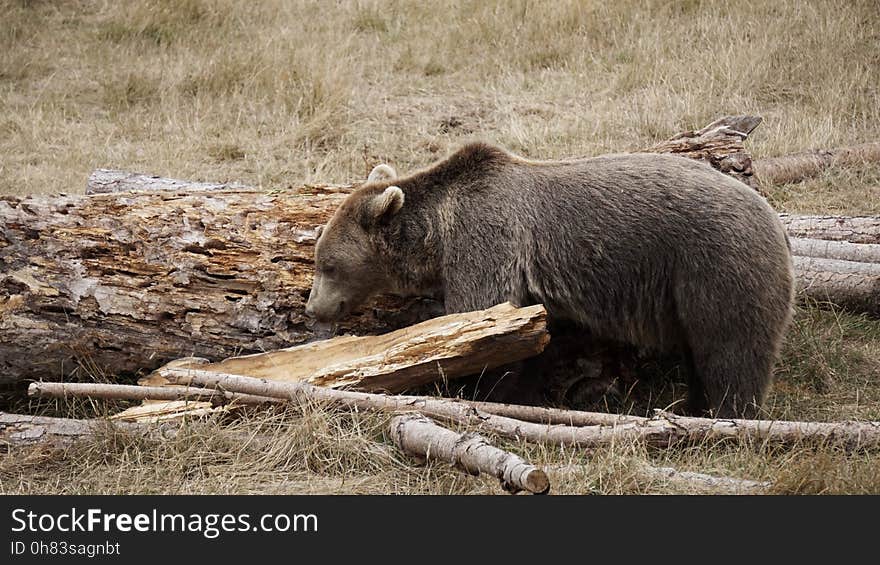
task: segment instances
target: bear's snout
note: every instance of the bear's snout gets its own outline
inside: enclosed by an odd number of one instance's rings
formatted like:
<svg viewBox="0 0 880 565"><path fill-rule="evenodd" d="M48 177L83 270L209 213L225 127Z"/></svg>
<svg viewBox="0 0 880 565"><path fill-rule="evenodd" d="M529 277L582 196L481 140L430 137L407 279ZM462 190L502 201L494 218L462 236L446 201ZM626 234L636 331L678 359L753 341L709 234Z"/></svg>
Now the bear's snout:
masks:
<svg viewBox="0 0 880 565"><path fill-rule="evenodd" d="M329 300L324 297L320 299L316 297L318 295L313 287L305 308L305 314L321 322L332 322L337 320L346 313L345 308L346 304L345 300Z"/></svg>

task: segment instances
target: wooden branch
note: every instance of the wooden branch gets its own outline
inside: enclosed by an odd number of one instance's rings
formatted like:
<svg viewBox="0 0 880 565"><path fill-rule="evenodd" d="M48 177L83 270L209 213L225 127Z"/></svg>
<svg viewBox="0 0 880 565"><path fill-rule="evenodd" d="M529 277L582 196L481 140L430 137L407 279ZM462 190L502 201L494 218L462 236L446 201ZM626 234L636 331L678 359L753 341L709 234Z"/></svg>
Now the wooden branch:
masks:
<svg viewBox="0 0 880 565"><path fill-rule="evenodd" d="M796 256L821 258L880 264L880 244L867 244L851 243L843 241L835 241L799 238L790 238L792 254Z"/></svg>
<svg viewBox="0 0 880 565"><path fill-rule="evenodd" d="M880 217L874 216L858 216L850 217L844 216L802 215L780 214L780 218L790 237L838 241L843 241L860 244L880 244Z"/></svg>
<svg viewBox="0 0 880 565"><path fill-rule="evenodd" d="M411 396L393 396L317 387L304 382L277 382L193 369L159 369L159 373L171 383L219 388L234 392L311 402L329 403L349 408L390 412L401 411L417 412L429 417L486 430L507 438L583 447L596 447L623 441L635 441L665 448L676 443L726 439L749 442L765 442L789 445L810 442L828 443L851 448L866 449L880 447L880 422L836 422L830 423L745 420L722 420L682 417L663 412L654 417L608 426L580 427L532 423L491 414L454 400Z"/></svg>
<svg viewBox="0 0 880 565"><path fill-rule="evenodd" d="M549 340L546 325L546 312L542 305L518 308L506 302L486 310L444 316L380 336L345 336L266 353L233 358L213 364L199 364L198 369L284 381L306 381L312 384L334 388L347 387L371 391L398 392L442 379L452 379L473 374L533 356L541 352ZM142 384L164 384L163 379L155 374L141 380Z"/></svg>
<svg viewBox="0 0 880 565"><path fill-rule="evenodd" d="M792 444L808 440L868 448L880 446L880 422L867 421L863 422L848 421L842 422L810 422L755 420L723 420L681 416L658 410L654 418L559 409L536 406L525 406L499 403L463 401L483 412L549 426L604 426L619 427L656 425L663 428L670 423L681 427L681 431L692 441L714 438L724 438L785 444Z"/></svg>
<svg viewBox="0 0 880 565"><path fill-rule="evenodd" d="M474 401L463 399L457 400L480 411L496 415L528 422L550 425L563 425L576 427L595 426L612 426L629 423L640 423L645 421L644 417L598 412L591 412L568 410L538 406L532 406L492 402Z"/></svg>
<svg viewBox="0 0 880 565"><path fill-rule="evenodd" d="M765 185L798 182L818 175L823 171L831 167L849 167L880 162L880 143L873 142L854 146L837 148L832 150L818 150L772 158L767 158L755 161L754 166L761 183Z"/></svg>
<svg viewBox="0 0 880 565"><path fill-rule="evenodd" d="M475 433L460 434L442 427L422 415L416 414L407 414L394 417L390 425L390 433L394 442L402 451L420 458L444 461L475 475L482 473L491 475L499 479L506 490L513 493L525 491L537 494L546 494L550 488L550 483L545 473L516 455L493 446L483 437Z"/></svg>
<svg viewBox="0 0 880 565"><path fill-rule="evenodd" d="M28 396L65 399L71 397L124 400L206 400L216 405L231 403L258 405L270 403L276 404L282 402L280 399L248 395L195 387L159 387L90 383L35 382L30 384L28 390Z"/></svg>
<svg viewBox="0 0 880 565"><path fill-rule="evenodd" d="M793 260L797 278L798 292L806 299L820 303L831 303L855 312L864 312L876 315L880 314L880 263L868 263L811 257L794 256Z"/></svg>

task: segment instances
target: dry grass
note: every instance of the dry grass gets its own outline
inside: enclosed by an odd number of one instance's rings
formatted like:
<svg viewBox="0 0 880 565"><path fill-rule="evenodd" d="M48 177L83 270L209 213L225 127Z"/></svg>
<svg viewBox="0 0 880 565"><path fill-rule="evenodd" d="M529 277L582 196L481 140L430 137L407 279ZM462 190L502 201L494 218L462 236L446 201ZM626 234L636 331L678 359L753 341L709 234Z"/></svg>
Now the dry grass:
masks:
<svg viewBox="0 0 880 565"><path fill-rule="evenodd" d="M193 179L238 181L271 189L299 183L359 179L380 159L404 171L424 165L468 139L485 138L537 159L633 150L728 113L755 113L766 119L749 144L757 157L880 139L880 32L875 1L609 2L375 2L154 0L137 2L0 0L0 194L79 192L95 167L114 167ZM270 450L227 437L216 422L193 426L172 442L154 442L124 436L106 437L59 454L28 450L0 456L0 492L63 493L220 492L497 493L494 481L464 476L443 466L414 467L385 439L385 418L314 409L255 415L233 425L240 432L268 437ZM555 492L582 493L682 492L680 488L638 475L638 461L775 482L777 492L880 492L877 454L845 454L830 448L776 451L760 446L700 446L661 453L626 444L589 453L548 447L505 444L539 462L569 470L553 473ZM810 308L801 311L791 332L768 408L769 417L825 420L880 417L880 321ZM828 173L810 182L775 188L770 199L782 211L880 214L880 168ZM675 378L657 386L656 398L675 397ZM78 413L105 413L107 404L77 405ZM67 408L46 403L22 408L56 412Z"/></svg>
<svg viewBox="0 0 880 565"><path fill-rule="evenodd" d="M684 129L702 125L724 113L751 112L766 117L751 146L757 157L875 139L880 115L880 41L875 2L600 2L376 2L271 1L256 3L227 0L155 0L135 2L0 0L0 154L0 193L77 192L93 167L110 166L188 178L240 181L269 188L305 181L339 181L362 177L370 164L384 158L404 170L427 163L468 138L490 139L537 158L582 155L639 148Z"/></svg>

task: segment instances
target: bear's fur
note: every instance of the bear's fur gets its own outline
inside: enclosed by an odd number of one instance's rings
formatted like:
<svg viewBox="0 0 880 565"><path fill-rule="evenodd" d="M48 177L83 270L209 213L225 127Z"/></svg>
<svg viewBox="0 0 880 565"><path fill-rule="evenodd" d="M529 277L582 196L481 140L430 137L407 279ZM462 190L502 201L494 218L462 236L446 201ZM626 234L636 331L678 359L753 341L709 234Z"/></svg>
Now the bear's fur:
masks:
<svg viewBox="0 0 880 565"><path fill-rule="evenodd" d="M573 161L537 162L522 159L494 146L472 143L425 170L403 178L377 178L351 193L325 227L316 247L316 275L306 311L323 320L337 320L377 292L441 296L449 313L483 309L508 300L519 305L544 304L551 320L573 321L596 337L664 351L679 350L691 367L689 406L691 411L711 410L717 417L754 416L771 382L772 369L792 313L794 278L786 234L775 212L755 190L705 164L683 157L655 154L622 154Z"/></svg>

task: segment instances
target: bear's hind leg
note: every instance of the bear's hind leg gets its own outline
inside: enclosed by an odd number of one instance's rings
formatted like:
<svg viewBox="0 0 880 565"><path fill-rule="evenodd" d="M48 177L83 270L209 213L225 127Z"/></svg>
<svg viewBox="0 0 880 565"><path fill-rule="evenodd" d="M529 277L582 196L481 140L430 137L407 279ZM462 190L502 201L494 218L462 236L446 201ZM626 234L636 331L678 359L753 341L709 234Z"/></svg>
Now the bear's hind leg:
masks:
<svg viewBox="0 0 880 565"><path fill-rule="evenodd" d="M692 354L689 348L683 353L683 360L688 379L688 395L687 404L685 408L685 413L691 416L698 417L703 417L707 415L709 410L709 406L702 380L695 366Z"/></svg>
<svg viewBox="0 0 880 565"><path fill-rule="evenodd" d="M718 418L755 418L758 414L770 384L775 352L765 344L755 343L744 343L731 340L725 342L717 341L692 345L694 372L693 380L698 380L702 386L711 416Z"/></svg>

